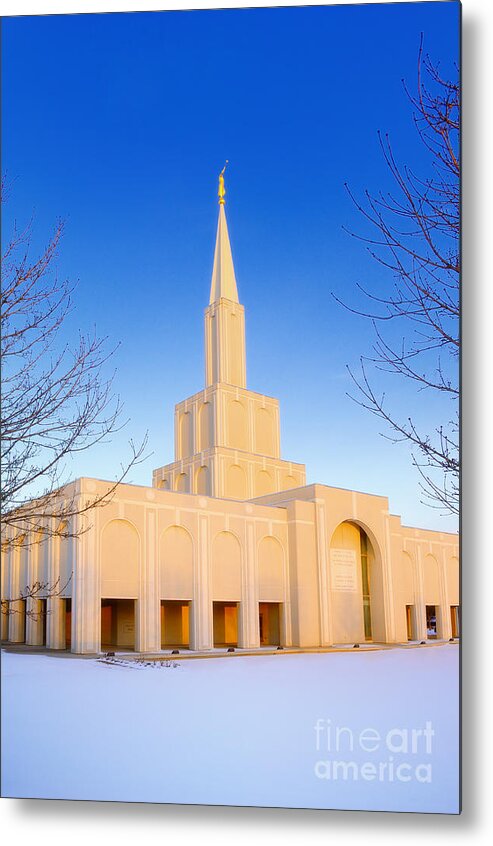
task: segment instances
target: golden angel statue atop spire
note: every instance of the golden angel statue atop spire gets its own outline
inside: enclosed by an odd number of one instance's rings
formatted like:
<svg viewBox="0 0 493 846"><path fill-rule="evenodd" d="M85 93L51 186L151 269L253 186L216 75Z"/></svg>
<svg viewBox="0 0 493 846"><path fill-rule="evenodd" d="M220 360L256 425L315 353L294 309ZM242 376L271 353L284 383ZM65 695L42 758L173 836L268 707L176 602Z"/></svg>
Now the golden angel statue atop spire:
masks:
<svg viewBox="0 0 493 846"><path fill-rule="evenodd" d="M219 185L218 190L219 204L225 204L225 197L226 191L224 181L224 174L226 167L228 163L227 159L226 162L222 170L219 175Z"/></svg>

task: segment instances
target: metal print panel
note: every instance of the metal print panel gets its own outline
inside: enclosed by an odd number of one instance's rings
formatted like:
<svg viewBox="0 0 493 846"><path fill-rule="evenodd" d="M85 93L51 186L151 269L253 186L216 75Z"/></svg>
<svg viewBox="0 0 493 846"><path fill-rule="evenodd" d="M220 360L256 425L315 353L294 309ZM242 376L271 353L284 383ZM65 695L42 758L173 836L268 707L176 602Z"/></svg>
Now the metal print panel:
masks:
<svg viewBox="0 0 493 846"><path fill-rule="evenodd" d="M20 797L459 814L459 649L460 627L458 510L459 286L459 3L419 3L12 17L2 20L3 105L2 492L2 795Z"/></svg>

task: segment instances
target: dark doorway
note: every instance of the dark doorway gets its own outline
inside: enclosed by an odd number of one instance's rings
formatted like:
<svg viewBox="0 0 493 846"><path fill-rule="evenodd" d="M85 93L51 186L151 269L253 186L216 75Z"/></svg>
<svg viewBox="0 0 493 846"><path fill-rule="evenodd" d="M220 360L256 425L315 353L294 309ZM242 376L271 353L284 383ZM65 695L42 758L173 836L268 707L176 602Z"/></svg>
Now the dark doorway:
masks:
<svg viewBox="0 0 493 846"><path fill-rule="evenodd" d="M213 602L213 638L215 647L238 646L238 609L239 603L233 602Z"/></svg>
<svg viewBox="0 0 493 846"><path fill-rule="evenodd" d="M19 613L19 638L17 642L24 643L26 642L26 609L27 603L25 599L23 599L18 601L18 607L15 613Z"/></svg>
<svg viewBox="0 0 493 846"><path fill-rule="evenodd" d="M40 624L42 628L42 644L45 645L47 644L47 599L40 599L40 618L41 616Z"/></svg>
<svg viewBox="0 0 493 846"><path fill-rule="evenodd" d="M414 627L415 610L413 605L406 605L406 615L407 637L408 641L415 640L415 625Z"/></svg>
<svg viewBox="0 0 493 846"><path fill-rule="evenodd" d="M259 620L260 646L273 645L277 646L280 645L280 620L281 612L280 603L261 602L259 605Z"/></svg>
<svg viewBox="0 0 493 846"><path fill-rule="evenodd" d="M71 626L72 622L71 605L71 598L67 598L69 599L65 599L65 638L66 648L70 650L71 648Z"/></svg>
<svg viewBox="0 0 493 846"><path fill-rule="evenodd" d="M426 605L426 621L427 635L428 639L437 639L437 610L435 605Z"/></svg>
<svg viewBox="0 0 493 846"><path fill-rule="evenodd" d="M116 648L126 651L135 650L135 599L102 599L101 608L101 650L106 651Z"/></svg>
<svg viewBox="0 0 493 846"><path fill-rule="evenodd" d="M451 616L451 632L453 638L460 638L460 621L459 606L451 606L450 610Z"/></svg>
<svg viewBox="0 0 493 846"><path fill-rule="evenodd" d="M161 600L161 648L164 649L172 647L178 647L189 648L190 640L190 602Z"/></svg>

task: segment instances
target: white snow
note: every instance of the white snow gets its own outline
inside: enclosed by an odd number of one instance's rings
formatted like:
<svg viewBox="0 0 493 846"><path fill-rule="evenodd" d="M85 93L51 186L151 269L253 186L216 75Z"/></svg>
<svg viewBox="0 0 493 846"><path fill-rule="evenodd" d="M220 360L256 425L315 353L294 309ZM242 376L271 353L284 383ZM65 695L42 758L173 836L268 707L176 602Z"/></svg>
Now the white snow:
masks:
<svg viewBox="0 0 493 846"><path fill-rule="evenodd" d="M2 653L2 764L4 796L153 802L248 805L458 813L459 768L459 673L457 644L446 644L420 648L403 648L361 653L288 654L248 657L237 654L219 659L178 660L178 666L159 669L152 667L110 666L95 659L62 658L42 655ZM335 746L337 726L340 730L338 750ZM327 738L332 738L332 750L327 750Z"/></svg>

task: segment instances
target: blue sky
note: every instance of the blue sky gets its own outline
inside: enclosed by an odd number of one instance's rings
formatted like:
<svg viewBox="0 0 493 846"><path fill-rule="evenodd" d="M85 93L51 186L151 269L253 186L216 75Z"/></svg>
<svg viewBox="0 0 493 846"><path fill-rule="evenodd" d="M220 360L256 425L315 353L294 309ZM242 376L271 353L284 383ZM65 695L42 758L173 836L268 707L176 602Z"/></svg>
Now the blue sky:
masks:
<svg viewBox="0 0 493 846"><path fill-rule="evenodd" d="M424 33L425 50L449 73L458 55L458 3L424 2L410 4L26 17L3 20L2 113L3 169L13 185L4 214L3 239L15 217L20 224L34 216L34 248L42 246L59 216L68 222L57 270L79 283L67 333L95 328L112 345L122 341L114 357L115 388L124 402L128 426L107 445L79 455L69 474L113 478L128 454L128 441L149 432L149 459L132 473L132 482L150 484L152 469L173 460L173 404L203 387L203 311L208 299L217 216L217 173L229 158L227 212L240 297L246 308L248 388L280 398L283 457L307 464L307 480L389 496L391 513L400 513L406 524L454 531L456 522L420 504L417 472L412 469L407 448L381 438L382 424L346 397L352 386L345 365L355 367L372 346L372 326L338 306L331 293L358 305L356 282L381 291L392 282L342 227L361 232L364 225L343 188L346 180L357 194L392 187L378 144L377 130L389 131L398 159L419 168L424 161L401 80L415 84L420 33ZM391 382L393 406L432 427L444 410L433 397L418 405L409 385Z"/></svg>

